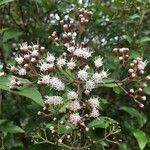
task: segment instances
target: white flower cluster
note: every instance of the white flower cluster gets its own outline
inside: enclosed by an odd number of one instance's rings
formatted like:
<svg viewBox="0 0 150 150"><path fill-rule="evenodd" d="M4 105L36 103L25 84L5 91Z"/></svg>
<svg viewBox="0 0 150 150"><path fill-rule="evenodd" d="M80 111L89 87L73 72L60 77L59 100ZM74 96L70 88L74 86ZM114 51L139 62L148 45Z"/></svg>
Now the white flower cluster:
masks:
<svg viewBox="0 0 150 150"><path fill-rule="evenodd" d="M70 119L69 117L71 123L75 125L77 125L80 121L81 123L81 117L78 113L74 113L70 115Z"/></svg>
<svg viewBox="0 0 150 150"><path fill-rule="evenodd" d="M22 44L20 48L21 53L15 59L16 65L11 67L12 72L16 75L23 76L27 76L29 79L33 77L37 79L37 84L43 86L53 88L52 92L56 91L55 92L55 96L48 96L49 94L47 90L44 102L45 106L43 109L44 113L51 111L44 111L50 109L50 107L57 106L56 109L62 106L64 110L66 110L65 118L67 118L65 121L72 124L76 126L84 126L86 131L90 130L86 126L86 120L98 117L100 115L99 110L99 103L98 98L92 96L92 90L98 87L98 84L102 83L102 80L108 76L107 72L103 68L103 58L99 56L95 58L92 57L93 50L84 42L78 42L77 38L78 36L76 30L74 30L73 22L70 20L61 20L60 23L63 29L64 33L58 35L56 31L54 31L49 38L53 40L57 43L63 44L65 51L61 55L57 57L49 52L45 53L45 48L37 44L31 46L26 43ZM84 26L88 21L88 19L91 13L82 9L80 19L80 21L76 24L80 24L80 26ZM50 131L55 132L53 127ZM14 81L13 79L11 82L12 86ZM84 117L86 113L88 117ZM55 111L59 113L60 111ZM61 37L57 36L60 35ZM63 124L63 122L60 123Z"/></svg>
<svg viewBox="0 0 150 150"><path fill-rule="evenodd" d="M92 109L91 114L90 112L90 117L94 117L95 118L99 116L100 115L99 112L98 107L99 109L99 102L98 98L90 98L88 101L89 104Z"/></svg>
<svg viewBox="0 0 150 150"><path fill-rule="evenodd" d="M45 103L52 105L59 105L63 103L63 98L59 96L45 96L46 100L45 99Z"/></svg>

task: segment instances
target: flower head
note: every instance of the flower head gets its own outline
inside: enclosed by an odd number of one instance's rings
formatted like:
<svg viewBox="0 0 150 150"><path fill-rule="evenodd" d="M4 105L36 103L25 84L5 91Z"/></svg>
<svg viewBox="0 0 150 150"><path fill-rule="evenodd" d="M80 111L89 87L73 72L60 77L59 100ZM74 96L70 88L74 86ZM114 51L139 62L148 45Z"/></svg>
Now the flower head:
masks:
<svg viewBox="0 0 150 150"><path fill-rule="evenodd" d="M85 70L79 70L78 73L78 78L82 80L82 81L87 80L88 74Z"/></svg>
<svg viewBox="0 0 150 150"><path fill-rule="evenodd" d="M48 52L47 54L46 61L50 63L54 63L55 59L55 57L51 54Z"/></svg>
<svg viewBox="0 0 150 150"><path fill-rule="evenodd" d="M51 105L53 104L54 105L59 105L63 103L63 101L62 97L58 96L45 96L45 99L46 97L45 103L47 103Z"/></svg>
<svg viewBox="0 0 150 150"><path fill-rule="evenodd" d="M70 100L78 99L78 94L77 93L73 91L69 91L67 95Z"/></svg>
<svg viewBox="0 0 150 150"><path fill-rule="evenodd" d="M90 117L96 118L97 117L100 115L98 109L97 108L93 108L90 114Z"/></svg>
<svg viewBox="0 0 150 150"><path fill-rule="evenodd" d="M64 90L65 86L63 82L59 79L56 77L52 77L50 80L50 84L52 87L53 88L59 91L60 91Z"/></svg>
<svg viewBox="0 0 150 150"><path fill-rule="evenodd" d="M69 118L71 123L75 125L77 125L77 122L78 124L81 120L81 116L77 113L72 113L74 114L71 114Z"/></svg>
<svg viewBox="0 0 150 150"><path fill-rule="evenodd" d="M102 66L103 64L103 58L99 56L98 58L97 56L97 58L94 62L96 68L98 68Z"/></svg>
<svg viewBox="0 0 150 150"><path fill-rule="evenodd" d="M57 64L60 68L61 67L65 66L66 62L66 59L60 57L60 58L57 59Z"/></svg>
<svg viewBox="0 0 150 150"><path fill-rule="evenodd" d="M76 100L77 101L72 101L68 107L71 111L76 111L80 109L81 109L80 103Z"/></svg>
<svg viewBox="0 0 150 150"><path fill-rule="evenodd" d="M98 108L99 106L99 102L98 98L90 98L88 101L91 107L94 108Z"/></svg>

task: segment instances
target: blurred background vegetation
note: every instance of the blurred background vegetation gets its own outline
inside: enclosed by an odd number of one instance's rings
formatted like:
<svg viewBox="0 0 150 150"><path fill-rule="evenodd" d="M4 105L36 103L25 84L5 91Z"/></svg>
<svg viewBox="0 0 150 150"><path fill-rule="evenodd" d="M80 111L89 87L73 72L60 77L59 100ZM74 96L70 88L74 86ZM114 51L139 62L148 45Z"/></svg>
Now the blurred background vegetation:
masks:
<svg viewBox="0 0 150 150"><path fill-rule="evenodd" d="M9 72L6 66L14 63L14 58L18 49L18 44L23 42L34 43L38 42L42 45L45 46L48 51L58 54L63 50L55 46L48 39L48 37L53 30L61 32L58 27L60 19L68 15L72 8L77 9L82 7L86 7L94 13L88 25L86 32L84 33L87 38L81 39L88 43L95 51L95 55L102 55L105 59L105 65L111 73L116 69L117 65L114 60L112 52L113 48L118 47L128 47L130 50L130 58L142 57L150 61L150 0L0 0L0 74ZM22 97L2 91L0 91L0 149L13 150L47 150L53 148L47 145L33 145L32 138L32 134L36 128L39 128L42 123L36 116L37 112L42 108L29 100L25 101L26 98ZM106 92L97 91L103 99L101 112L105 115L115 119L120 123L122 130L118 138L123 139L119 147L113 144L103 146L108 150L114 150L118 149L123 150L138 150L140 146L146 142L145 150L149 150L150 148L150 102L150 97L148 97L143 110L139 109L130 99L130 98L123 93L116 87L112 87ZM133 135L131 131L134 128L141 132L137 136ZM147 97L150 94L150 83L146 90ZM150 74L150 64L147 67L147 74ZM118 108L126 106L122 111ZM149 140L144 140L146 136ZM116 73L120 74L123 72L118 72Z"/></svg>

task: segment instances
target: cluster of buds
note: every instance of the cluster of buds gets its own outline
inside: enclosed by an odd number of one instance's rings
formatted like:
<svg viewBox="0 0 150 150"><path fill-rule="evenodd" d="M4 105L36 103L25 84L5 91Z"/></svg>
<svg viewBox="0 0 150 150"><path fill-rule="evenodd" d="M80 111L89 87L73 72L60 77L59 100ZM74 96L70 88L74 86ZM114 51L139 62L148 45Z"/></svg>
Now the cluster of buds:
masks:
<svg viewBox="0 0 150 150"><path fill-rule="evenodd" d="M90 11L84 10L86 9L82 8L80 10L80 16L79 14L80 20L80 24L83 25L87 24L89 22L89 18L93 13Z"/></svg>
<svg viewBox="0 0 150 150"><path fill-rule="evenodd" d="M128 56L129 49L127 48L114 48L113 51L116 57L117 55L118 58L120 63L122 64L128 59L129 55Z"/></svg>
<svg viewBox="0 0 150 150"><path fill-rule="evenodd" d="M134 99L137 104L138 102L138 104L142 109L144 106L143 101L147 100L146 99L146 96L144 94L144 88L147 86L146 81L150 80L150 76L149 75L145 77L144 78L145 68L148 62L146 60L144 61L143 62L142 58L137 58L133 60L129 65L128 73L129 75L129 81L131 78L131 81L137 79L138 83L140 80L140 85L141 83L140 88L139 86L137 90L136 88L136 90L132 88L132 89L129 90L129 95Z"/></svg>
<svg viewBox="0 0 150 150"><path fill-rule="evenodd" d="M128 70L129 76L132 78L138 77L139 76L144 75L144 70L147 64L147 61L143 61L141 58L137 58L135 59L131 62L129 66L130 68Z"/></svg>
<svg viewBox="0 0 150 150"><path fill-rule="evenodd" d="M81 32L79 33L80 35L83 31L83 26L84 26L88 23L89 19L92 14L92 12L90 11L88 11L83 8L81 8L80 11L80 16L79 14L80 21L76 21L71 18L67 17L61 20L60 19L60 23L62 30L65 32L61 34L63 35L60 35L55 31L47 38L51 39L57 43L65 47L68 47L68 43L70 45L75 45L75 39L78 33L76 32ZM76 30L78 29L79 31Z"/></svg>
<svg viewBox="0 0 150 150"><path fill-rule="evenodd" d="M40 46L37 44L33 45L33 43L31 47L31 45L27 45L27 43L24 43L20 45L20 53L19 55L15 57L16 64L15 65L10 67L10 71L15 75L24 76L32 77L34 76L38 76L39 74L39 69L35 69L37 65L40 61L40 60L43 55L45 51L45 47ZM51 63L47 63L46 65L41 63L44 66L40 67L44 70L49 71L53 68Z"/></svg>
<svg viewBox="0 0 150 150"><path fill-rule="evenodd" d="M146 96L144 94L144 88L148 85L144 82L150 80L150 76L146 76L146 77L144 76L145 70L145 68L148 62L147 61L146 59L144 62L142 58L137 58L132 60L132 62L128 64L129 63L125 60L130 56L128 56L129 50L128 48L116 48L113 50L116 56L118 57L121 64L125 64L123 63L126 62L125 66L127 67L128 71L128 76L120 82L124 82L125 85L125 83L124 81L132 82L133 81L137 81L139 83L140 80L140 85L137 89L137 86L136 88L132 88L128 91L125 92L129 94L128 95L132 97L134 100L140 107L144 107L143 101L147 100L146 99Z"/></svg>
<svg viewBox="0 0 150 150"><path fill-rule="evenodd" d="M143 108L144 106L143 101L146 101L147 98L146 97L144 94L144 87L141 87L137 89L133 89L133 88L129 90L129 95L135 99L135 103L136 101L140 107Z"/></svg>

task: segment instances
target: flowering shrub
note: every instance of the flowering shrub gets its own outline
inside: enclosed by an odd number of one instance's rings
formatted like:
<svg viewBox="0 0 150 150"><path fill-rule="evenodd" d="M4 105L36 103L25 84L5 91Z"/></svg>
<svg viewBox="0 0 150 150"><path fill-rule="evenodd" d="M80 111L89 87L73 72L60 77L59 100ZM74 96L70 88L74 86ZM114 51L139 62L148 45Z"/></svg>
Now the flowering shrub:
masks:
<svg viewBox="0 0 150 150"><path fill-rule="evenodd" d="M20 44L20 54L15 59L17 65L9 67L11 71L15 76L10 77L10 84L9 86L11 90L15 90L19 87L25 84L16 76L20 76L26 78L40 86L40 89L45 89L45 91L41 93L43 97L44 101L43 111L38 112L39 117L45 118L49 122L43 131L39 131L38 134L35 134L33 139L36 144L42 142L67 148L70 149L86 149L103 141L118 143L119 142L109 139L119 132L120 132L120 128L115 120L105 116L100 112L100 97L94 93L94 89L99 89L100 86L104 84L109 75L107 68L103 68L103 57L101 56L92 57L94 50L90 47L88 47L86 42L80 42L79 40L84 31L87 24L92 14L93 13L82 8L78 17L79 20L74 20L74 18L68 17L60 21L63 33L60 34L55 31L49 37L49 39L54 41L58 46L64 49L63 55L58 56L46 51L45 47L41 46L38 44L27 45L27 43ZM137 58L133 60L128 65L129 49L127 48L116 48L113 50L121 66L125 67L128 71L127 77L123 79L116 79L111 82L117 85L137 103L138 103L140 107L144 107L143 101L147 99L143 94L143 88L146 86L145 81L150 80L150 76L144 77L144 70L147 64L147 61L143 61L142 58ZM99 140L94 139L92 135L97 127L101 126L103 125L105 129L104 138ZM132 88L127 90L122 86L135 81L140 81L139 89Z"/></svg>
<svg viewBox="0 0 150 150"><path fill-rule="evenodd" d="M115 48L107 55L95 48L93 43L97 43L97 34L93 37L94 31L88 28L89 21L94 19L93 12L85 8L77 9L68 9L63 13L66 14L62 20L57 14L55 18L56 31L51 31L51 35L47 37L52 48L50 49L41 45L37 42L36 44L30 43L24 43L14 46L19 52L15 53L14 59L15 63L10 65L4 64L5 73L9 73L9 75L0 75L0 89L8 91L14 94L24 96L36 102L40 107L35 106L26 102L15 103L16 106L24 111L20 105L27 105L25 112L29 110L28 117L17 122L17 126L7 120L0 120L0 130L2 133L2 149L5 149L3 145L8 145L3 144L5 133L19 133L25 149L33 149L27 146L31 143L41 145L40 149L45 146L54 149L68 149L72 150L93 149L114 149L127 150L129 145L125 141L131 141L130 147L136 150L137 147L143 150L146 146L149 140L146 131L141 131L144 129L147 119L141 111L144 110L147 103L147 94L149 90L147 87L150 77L148 74L148 60L144 60L144 57L138 55L133 57L130 49L119 46L124 48ZM106 39L101 39L102 47L107 44ZM22 137L23 133L28 138L33 138L29 143L26 137ZM62 54L55 52L53 48L59 49ZM131 134L129 140L125 133L129 132ZM127 112L131 117L126 114L124 116L123 112ZM134 136L137 141L131 140ZM136 141L139 145L133 145ZM106 17L106 22L110 20ZM32 119L33 111L35 113ZM19 99L14 96L14 99ZM29 132L26 135L25 131ZM91 36L94 38L90 40Z"/></svg>

